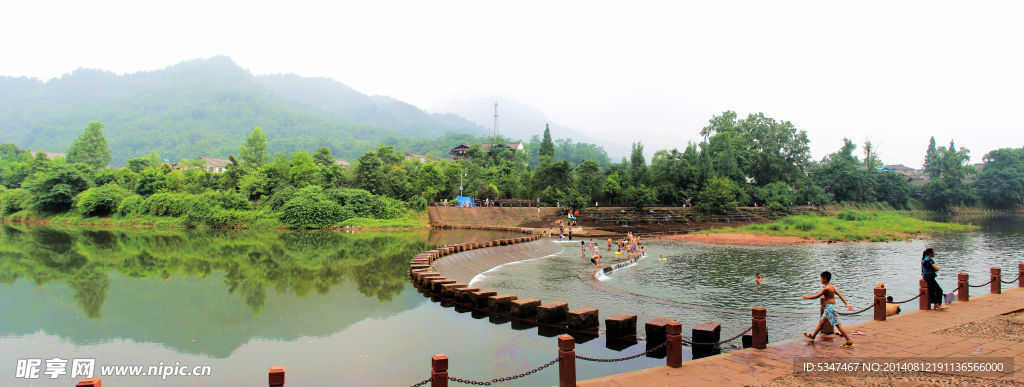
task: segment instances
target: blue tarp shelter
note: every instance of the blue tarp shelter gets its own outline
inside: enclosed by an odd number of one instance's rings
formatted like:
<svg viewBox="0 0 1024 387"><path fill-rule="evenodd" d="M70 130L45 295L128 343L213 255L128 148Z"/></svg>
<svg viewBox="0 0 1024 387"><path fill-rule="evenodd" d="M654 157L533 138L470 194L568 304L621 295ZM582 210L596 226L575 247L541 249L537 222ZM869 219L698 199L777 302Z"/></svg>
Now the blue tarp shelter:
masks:
<svg viewBox="0 0 1024 387"><path fill-rule="evenodd" d="M472 197L458 196L456 198L458 208L459 207L475 207L474 199Z"/></svg>

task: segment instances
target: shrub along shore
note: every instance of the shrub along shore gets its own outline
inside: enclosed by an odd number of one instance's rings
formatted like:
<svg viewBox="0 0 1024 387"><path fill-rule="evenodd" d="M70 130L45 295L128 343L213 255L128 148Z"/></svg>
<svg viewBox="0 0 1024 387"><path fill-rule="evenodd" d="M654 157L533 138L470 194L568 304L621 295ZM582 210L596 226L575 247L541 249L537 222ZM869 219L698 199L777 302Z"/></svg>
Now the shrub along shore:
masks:
<svg viewBox="0 0 1024 387"><path fill-rule="evenodd" d="M774 222L699 231L703 234L747 234L786 237L794 237L818 241L875 241L879 242L912 239L932 234L973 229L977 226L928 221L887 211L869 212L850 210L840 210L833 216L807 215L789 216Z"/></svg>

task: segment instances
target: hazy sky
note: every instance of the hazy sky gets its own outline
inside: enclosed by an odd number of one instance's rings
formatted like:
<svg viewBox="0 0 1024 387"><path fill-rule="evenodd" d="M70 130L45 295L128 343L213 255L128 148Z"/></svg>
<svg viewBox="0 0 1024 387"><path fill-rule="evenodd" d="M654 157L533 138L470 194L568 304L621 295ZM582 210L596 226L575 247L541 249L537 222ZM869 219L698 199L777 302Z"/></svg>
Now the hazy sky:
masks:
<svg viewBox="0 0 1024 387"><path fill-rule="evenodd" d="M742 115L760 111L808 131L816 159L839 148L844 136L860 142L869 137L880 147L882 161L920 167L929 136L971 149L974 163L993 148L1024 145L1024 22L1024 2L838 2L716 1L712 2L432 1L362 1L326 5L301 1L275 2L179 1L175 2L41 1L6 2L0 15L0 74L50 79L83 66L122 73L160 69L187 59L227 55L256 74L285 72L334 78L364 93L389 95L429 110L451 99L499 95L541 108L554 122L625 144L640 139L649 150L684 146L713 115L732 108Z"/></svg>

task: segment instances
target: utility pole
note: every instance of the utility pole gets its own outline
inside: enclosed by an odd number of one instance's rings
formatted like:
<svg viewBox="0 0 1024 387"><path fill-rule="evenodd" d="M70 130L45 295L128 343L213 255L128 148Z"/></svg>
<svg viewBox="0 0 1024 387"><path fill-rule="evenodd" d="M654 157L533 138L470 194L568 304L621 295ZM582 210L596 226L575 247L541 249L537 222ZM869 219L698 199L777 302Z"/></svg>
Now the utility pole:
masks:
<svg viewBox="0 0 1024 387"><path fill-rule="evenodd" d="M497 100L494 105L495 110L494 111L494 118L493 129L494 133L493 135L496 140L498 137L498 105Z"/></svg>

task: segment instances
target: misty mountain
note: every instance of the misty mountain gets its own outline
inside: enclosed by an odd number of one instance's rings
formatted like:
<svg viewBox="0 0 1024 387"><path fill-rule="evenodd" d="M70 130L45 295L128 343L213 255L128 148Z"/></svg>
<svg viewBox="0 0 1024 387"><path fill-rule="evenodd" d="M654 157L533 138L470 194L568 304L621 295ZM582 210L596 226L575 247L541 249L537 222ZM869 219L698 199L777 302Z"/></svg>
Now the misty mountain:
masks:
<svg viewBox="0 0 1024 387"><path fill-rule="evenodd" d="M532 136L542 134L546 124L550 125L551 132L554 139L568 138L577 143L590 143L603 147L614 161L629 154L629 144L619 144L592 137L579 131L572 129L551 121L540 109L505 98L499 97L480 97L446 102L433 107L433 111L452 113L465 118L487 129L489 133L493 133L494 112L494 103L498 102L499 126L499 134L511 138L521 138L527 140Z"/></svg>
<svg viewBox="0 0 1024 387"><path fill-rule="evenodd" d="M23 148L63 153L91 120L102 120L106 126L104 132L111 147L114 165L123 165L126 159L156 151L165 158L223 157L236 152L243 138L256 126L261 126L267 136L271 153L313 151L319 146L328 145L338 158L352 159L382 143L397 144L403 151L443 153L452 145L489 134L489 130L463 118L449 114L430 114L414 106L389 97L365 95L339 82L326 78L308 78L291 74L254 76L227 57L220 56L208 59L187 61L161 70L121 75L99 70L81 69L46 82L26 78L0 77L0 142L11 142Z"/></svg>

